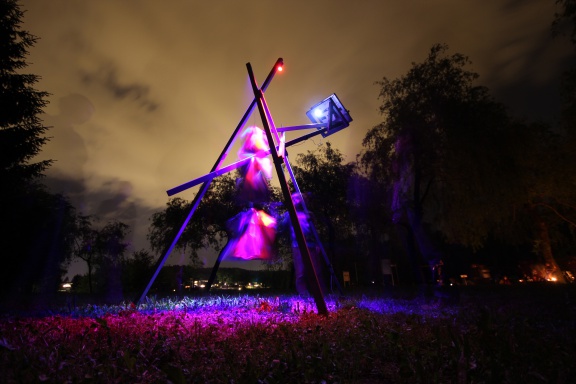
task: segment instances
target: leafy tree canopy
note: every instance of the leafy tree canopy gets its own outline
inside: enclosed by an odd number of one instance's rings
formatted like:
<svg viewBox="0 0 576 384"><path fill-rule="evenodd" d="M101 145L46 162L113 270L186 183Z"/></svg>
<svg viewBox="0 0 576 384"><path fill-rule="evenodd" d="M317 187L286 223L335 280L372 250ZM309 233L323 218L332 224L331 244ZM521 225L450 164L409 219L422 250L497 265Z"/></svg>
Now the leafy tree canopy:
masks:
<svg viewBox="0 0 576 384"><path fill-rule="evenodd" d="M512 139L508 128L510 123L504 107L490 98L487 88L473 84L479 76L465 68L471 63L466 56L457 53L448 56L446 45L434 45L424 63L414 64L406 75L394 80L384 79L378 83L381 87L380 97L383 101L380 111L384 118L383 122L369 131L363 142L364 150L359 159L363 168L370 177L383 183L391 194L395 222L406 221L417 228L427 227L442 234L449 242L478 246L504 214L515 191L510 188L510 180L514 179L513 164L506 151Z"/></svg>
<svg viewBox="0 0 576 384"><path fill-rule="evenodd" d="M176 246L181 252L188 253L193 261L197 261L198 250L209 247L219 250L227 234L226 222L233 217L240 211L240 207L235 204L236 198L236 181L231 175L225 175L212 180L209 188L187 226L184 229ZM152 250L160 254L165 252L176 237L192 208L192 202L179 198L173 198L168 201L165 210L155 213L151 218L151 225L148 233L148 237Z"/></svg>

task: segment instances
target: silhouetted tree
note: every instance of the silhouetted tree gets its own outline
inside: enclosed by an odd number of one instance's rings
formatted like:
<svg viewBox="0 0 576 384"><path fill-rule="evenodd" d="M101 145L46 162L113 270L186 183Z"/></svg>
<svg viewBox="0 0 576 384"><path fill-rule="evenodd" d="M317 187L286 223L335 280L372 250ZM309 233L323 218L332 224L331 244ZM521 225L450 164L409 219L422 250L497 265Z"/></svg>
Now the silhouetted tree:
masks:
<svg viewBox="0 0 576 384"><path fill-rule="evenodd" d="M122 284L121 286L122 266L126 250L128 245L125 239L130 229L126 224L116 220L112 220L105 225L101 229L97 230L93 248L96 254L96 271L95 275L98 281L101 292L105 293L108 301L116 303L122 300Z"/></svg>
<svg viewBox="0 0 576 384"><path fill-rule="evenodd" d="M534 247L533 251L542 258L542 262L549 265L549 270L558 280L564 281L554 253L567 246L571 237L574 244L573 232L576 228L576 176L574 172L576 165L574 151L567 145L569 141L564 134L554 133L549 126L539 123L532 124L516 124L513 129L516 139L514 146L509 149L517 164L521 192L516 195L514 223L510 223L506 228L513 229L514 233L504 233L512 236L512 240L518 239L518 235L527 234Z"/></svg>
<svg viewBox="0 0 576 384"><path fill-rule="evenodd" d="M555 35L568 35L572 43L576 45L576 0L556 0L556 3L559 7L559 11L555 13L553 22L552 26L552 30Z"/></svg>
<svg viewBox="0 0 576 384"><path fill-rule="evenodd" d="M84 261L87 267L88 292L93 294L93 274L97 255L95 249L95 245L97 232L92 226L94 218L89 216L77 216L77 235L74 240L74 247L73 252L74 256Z"/></svg>
<svg viewBox="0 0 576 384"><path fill-rule="evenodd" d="M293 167L294 174L299 187L303 193L308 210L312 213L313 220L332 265L340 268L350 268L350 264L364 258L355 248L355 229L351 214L351 201L349 201L349 186L354 170L354 163L344 164L344 155L337 149L333 148L330 143L326 142L313 151L309 151L305 154L299 154Z"/></svg>
<svg viewBox="0 0 576 384"><path fill-rule="evenodd" d="M533 197L531 206L540 228L539 245L545 255L551 255L552 244L546 242L549 227L553 232L551 243L556 243L573 254L576 246L576 176L573 171L576 167L576 66L573 65L563 73L560 90L562 106L560 122L562 130L560 135L545 135L546 143L549 150L546 154L546 173L540 172L546 182L537 191L533 190ZM558 9L552 27L552 34L568 36L573 46L576 47L576 0L557 0ZM557 232L558 223L569 228ZM549 262L550 258L544 257Z"/></svg>
<svg viewBox="0 0 576 384"><path fill-rule="evenodd" d="M370 179L379 182L391 194L392 220L403 229L407 251L415 267L421 262L412 245L414 240L425 263L434 266L442 256L441 241L479 247L499 222L509 215L518 183L514 183L514 162L506 150L513 139L509 129L510 122L503 106L491 99L486 88L473 85L478 75L465 69L469 62L468 58L460 54L446 55L447 46L434 45L424 63L414 64L405 76L394 80L384 79L378 83L381 87L380 97L383 101L380 111L384 118L383 122L369 131L363 142L364 149L360 161Z"/></svg>
<svg viewBox="0 0 576 384"><path fill-rule="evenodd" d="M234 178L229 175L224 175L213 180L208 190L201 201L191 220L185 228L175 248L183 254L188 254L192 263L198 263L198 250L209 247L219 251L226 240L226 223L240 211L240 207L235 204L236 198L236 184ZM153 251L160 255L166 252L175 238L192 208L192 202L179 198L173 198L168 201L165 210L155 213L151 218L151 225L147 236Z"/></svg>
<svg viewBox="0 0 576 384"><path fill-rule="evenodd" d="M47 140L44 136L46 129L38 117L46 103L47 93L35 90L34 86L40 77L22 72L27 66L26 58L28 51L36 42L36 37L21 29L23 14L16 0L0 1L0 179L2 183L0 190L0 208L1 212L0 229L0 293L5 293L10 289L14 292L28 292L43 284L38 281L44 271L53 276L63 258L58 249L56 236L63 229L57 226L65 222L61 219L68 215L70 207L66 200L47 193L39 181L51 161L34 162L33 160Z"/></svg>
<svg viewBox="0 0 576 384"><path fill-rule="evenodd" d="M576 152L576 66L572 66L563 73L560 91L562 103L562 117L561 121L567 137L570 148ZM552 28L553 34L557 36L561 35L568 36L573 46L576 48L576 1L572 0L557 0L556 2L559 6L560 11L556 13Z"/></svg>
<svg viewBox="0 0 576 384"><path fill-rule="evenodd" d="M97 291L101 293L109 293L110 299L115 300L121 291L121 267L124 260L124 256L127 246L125 239L130 228L125 224L119 221L112 220L99 229L94 227L96 219L88 216L79 216L77 223L77 236L75 237L74 256L86 262L88 271L87 275L88 281L89 293L95 292L94 285L95 278L99 282Z"/></svg>
<svg viewBox="0 0 576 384"><path fill-rule="evenodd" d="M386 186L381 182L369 178L361 174L357 170L351 178L348 202L355 228L357 248L357 255L366 255L370 262L369 268L371 280L379 284L384 284L382 272L382 259L390 260L391 264L397 265L403 258L398 256L402 254L402 245L397 244L396 230L391 219L390 196L386 192Z"/></svg>
<svg viewBox="0 0 576 384"><path fill-rule="evenodd" d="M123 258L122 263L122 285L124 294L126 295L134 293L138 293L141 288L147 284L153 271L153 265L154 263L153 256L146 250L135 251L130 257Z"/></svg>
<svg viewBox="0 0 576 384"><path fill-rule="evenodd" d="M12 188L3 188L4 193L20 194L32 183L42 176L45 169L50 165L51 161L31 162L38 153L47 140L44 136L47 129L42 124L38 117L46 103L47 93L35 90L33 86L39 80L38 76L30 74L23 74L22 70L27 66L26 58L29 48L35 44L37 38L20 28L22 21L23 14L18 5L16 0L5 0L0 5L0 103L1 107L0 120L0 176L4 185Z"/></svg>

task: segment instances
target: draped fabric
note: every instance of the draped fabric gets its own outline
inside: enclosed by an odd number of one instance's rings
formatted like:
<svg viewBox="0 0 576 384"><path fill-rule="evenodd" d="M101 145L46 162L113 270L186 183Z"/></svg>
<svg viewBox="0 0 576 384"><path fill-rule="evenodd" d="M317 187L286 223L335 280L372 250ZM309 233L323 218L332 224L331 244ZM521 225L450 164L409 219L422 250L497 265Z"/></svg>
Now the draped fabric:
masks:
<svg viewBox="0 0 576 384"><path fill-rule="evenodd" d="M246 260L259 259L270 259L272 256L272 247L275 239L276 231L276 219L265 212L254 208L248 210L240 213L230 220L228 224L230 235L230 239L224 251L224 258L233 258Z"/></svg>
<svg viewBox="0 0 576 384"><path fill-rule="evenodd" d="M237 181L237 192L239 201L245 203L259 203L268 202L270 197L268 182L272 175L272 164L266 152L269 148L267 139L263 130L257 126L248 127L243 131L241 136L244 140L243 144L238 153L240 159L251 157L250 161L240 169L241 178Z"/></svg>

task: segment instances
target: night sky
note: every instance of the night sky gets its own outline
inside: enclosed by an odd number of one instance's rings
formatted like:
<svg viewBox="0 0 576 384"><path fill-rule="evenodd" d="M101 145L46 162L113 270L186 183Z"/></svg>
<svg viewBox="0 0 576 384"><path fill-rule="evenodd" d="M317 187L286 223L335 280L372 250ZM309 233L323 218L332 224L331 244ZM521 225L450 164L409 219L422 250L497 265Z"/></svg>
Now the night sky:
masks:
<svg viewBox="0 0 576 384"><path fill-rule="evenodd" d="M346 155L346 161L354 161L367 130L380 122L378 88L374 83L385 76L392 79L407 73L412 62L423 62L434 43L447 43L451 53L463 53L474 62L469 68L480 74L479 84L489 87L496 99L508 105L513 116L550 120L557 111L557 91L561 72L565 70L571 49L565 38L551 38L550 28L556 8L554 0L406 0L317 1L237 0L198 1L194 0L21 0L22 10L27 10L22 28L41 38L30 51L28 71L42 77L36 88L51 93L43 118L52 138L39 157L57 160L48 173L47 183L57 191L67 193L82 212L128 223L134 230L130 238L136 250L149 247L144 237L152 213L163 208L168 199L164 191L208 172L252 99L245 63L250 62L261 84L278 57L285 58L285 71L274 78L266 95L276 126L308 124L305 113L310 106L335 92L355 119L349 128L328 138L331 143ZM291 149L291 159L323 142L320 137ZM261 125L257 112L248 123ZM191 200L194 189L178 196ZM235 149L227 162L237 159Z"/></svg>

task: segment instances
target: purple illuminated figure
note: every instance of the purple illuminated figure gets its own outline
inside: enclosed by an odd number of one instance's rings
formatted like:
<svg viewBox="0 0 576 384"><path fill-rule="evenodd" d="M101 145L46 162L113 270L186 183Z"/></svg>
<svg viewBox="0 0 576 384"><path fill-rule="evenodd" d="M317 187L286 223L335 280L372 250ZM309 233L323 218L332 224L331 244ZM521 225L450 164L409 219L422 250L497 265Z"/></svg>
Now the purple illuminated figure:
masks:
<svg viewBox="0 0 576 384"><path fill-rule="evenodd" d="M321 262L321 251L320 246L317 242L311 227L311 216L307 213L300 193L293 193L292 198L300 225L303 232L313 265L323 294L326 292L326 285L324 281L323 266ZM281 226L283 229L290 228L294 267L295 271L295 285L298 293L302 295L309 293L308 281L309 277L307 276L303 260L288 213L286 213L282 218Z"/></svg>
<svg viewBox="0 0 576 384"><path fill-rule="evenodd" d="M259 203L268 202L270 195L268 183L272 176L272 165L267 152L269 150L268 141L264 132L260 127L253 126L247 128L243 131L241 137L245 140L238 153L239 159L251 158L250 161L239 170L241 177L237 182L238 190L238 198L241 202L248 203Z"/></svg>
<svg viewBox="0 0 576 384"><path fill-rule="evenodd" d="M265 212L254 208L251 208L246 211L240 213L233 218L228 222L230 239L223 251L224 258L235 258L247 260L258 259L269 259L273 256L272 249L276 233L276 219Z"/></svg>
<svg viewBox="0 0 576 384"><path fill-rule="evenodd" d="M264 132L260 127L253 126L245 129L241 136L244 140L243 144L238 153L240 159L251 157L249 162L239 170L241 175L237 182L237 192L239 202L246 204L249 208L228 221L229 240L223 252L223 258L237 258L246 260L259 259L270 259L272 255L272 247L276 233L276 219L265 212L254 208L254 204L261 204L269 201L269 192L268 181L271 177L272 167L268 154L268 142Z"/></svg>

